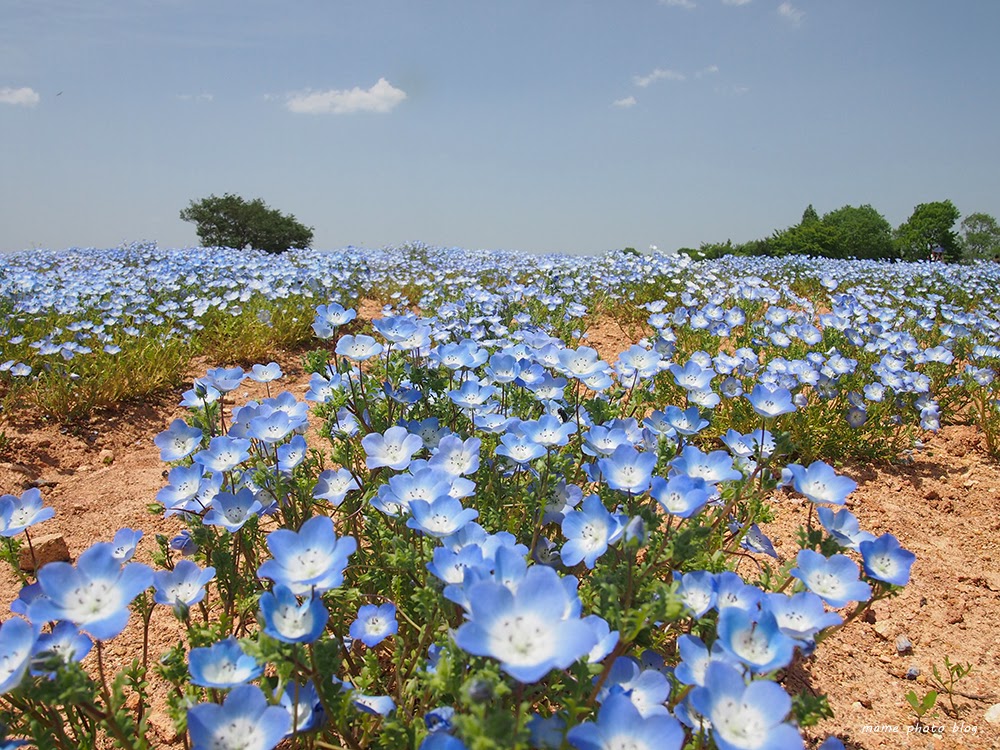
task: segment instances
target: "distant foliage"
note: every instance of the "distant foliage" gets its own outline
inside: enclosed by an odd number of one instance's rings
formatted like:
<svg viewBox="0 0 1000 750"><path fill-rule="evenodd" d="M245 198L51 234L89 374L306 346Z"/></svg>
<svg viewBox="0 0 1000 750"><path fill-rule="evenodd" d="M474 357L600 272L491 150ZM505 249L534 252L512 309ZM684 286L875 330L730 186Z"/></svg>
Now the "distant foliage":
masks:
<svg viewBox="0 0 1000 750"><path fill-rule="evenodd" d="M270 208L259 198L248 201L239 196L228 193L221 197L213 195L193 202L179 213L182 220L195 223L198 237L205 246L228 247L236 249L252 248L275 254L284 252L291 248L304 248L309 246L313 239L313 230L303 225L292 215Z"/></svg>

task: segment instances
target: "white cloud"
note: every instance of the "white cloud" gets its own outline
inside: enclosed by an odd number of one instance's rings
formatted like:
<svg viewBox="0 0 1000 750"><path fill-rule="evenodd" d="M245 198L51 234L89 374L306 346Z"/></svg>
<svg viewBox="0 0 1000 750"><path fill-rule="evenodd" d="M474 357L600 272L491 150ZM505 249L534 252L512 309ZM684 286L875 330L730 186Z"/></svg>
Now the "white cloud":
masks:
<svg viewBox="0 0 1000 750"><path fill-rule="evenodd" d="M0 89L0 103L30 107L34 107L39 103L41 98L39 94L32 89L27 87L17 88L4 87Z"/></svg>
<svg viewBox="0 0 1000 750"><path fill-rule="evenodd" d="M665 79L670 80L681 81L685 80L684 74L672 70L656 68L649 74L645 76L636 76L632 79L636 86L644 88L658 80Z"/></svg>
<svg viewBox="0 0 1000 750"><path fill-rule="evenodd" d="M181 94L177 96L177 99L184 101L209 102L214 101L214 95L209 93L201 93L199 94Z"/></svg>
<svg viewBox="0 0 1000 750"><path fill-rule="evenodd" d="M749 3L752 0L723 0L723 5L736 6L741 6Z"/></svg>
<svg viewBox="0 0 1000 750"><path fill-rule="evenodd" d="M700 78L707 75L715 74L719 72L719 67L713 64L705 67L695 73L695 78Z"/></svg>
<svg viewBox="0 0 1000 750"><path fill-rule="evenodd" d="M696 7L696 3L691 0L660 0L660 4L673 7L678 7L686 9L692 9Z"/></svg>
<svg viewBox="0 0 1000 750"><path fill-rule="evenodd" d="M629 108L637 104L637 99L633 96L629 96L624 98L613 101L613 106L621 108Z"/></svg>
<svg viewBox="0 0 1000 750"><path fill-rule="evenodd" d="M318 114L344 114L364 111L387 113L408 97L405 92L392 86L385 78L381 78L367 90L356 87L344 90L310 91L289 95L286 104L287 109L295 113Z"/></svg>
<svg viewBox="0 0 1000 750"><path fill-rule="evenodd" d="M781 3L778 8L778 13L784 18L794 25L799 25L804 17L804 11L800 10L793 6L791 2L786 1Z"/></svg>

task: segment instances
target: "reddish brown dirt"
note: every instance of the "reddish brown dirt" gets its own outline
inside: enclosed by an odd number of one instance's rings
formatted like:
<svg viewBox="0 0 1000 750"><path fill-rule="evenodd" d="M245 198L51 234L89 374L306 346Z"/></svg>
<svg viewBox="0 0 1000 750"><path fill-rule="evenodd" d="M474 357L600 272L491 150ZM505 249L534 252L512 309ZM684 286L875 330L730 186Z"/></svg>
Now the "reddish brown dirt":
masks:
<svg viewBox="0 0 1000 750"><path fill-rule="evenodd" d="M1000 748L1000 728L985 721L984 711L1000 701L1000 544L1000 466L985 455L979 434L965 426L949 426L930 438L910 464L849 466L843 470L860 484L847 503L866 529L875 533L892 532L917 556L910 584L899 597L874 605L874 619L853 622L822 645L817 658L804 659L791 670L785 682L797 690L801 685L828 696L836 717L807 732L811 746L831 732L858 748ZM142 528L147 533L136 559L148 562L154 533L174 534L181 526L146 510L166 480L153 437L181 413L178 393L159 401L103 414L70 428L25 417L23 413L9 414L0 426L10 440L0 461L0 492L20 494L26 487L40 484L45 502L56 509L56 517L37 528L37 534L62 533L74 558L94 541L109 540L120 527ZM923 735L912 732L913 717L903 697L909 690L926 691L933 664L941 668L945 658L974 665L971 674L958 684L958 719L938 708L926 722L940 733ZM766 528L784 558L795 554L794 529L806 520L808 508L790 494L780 493L775 498L778 519ZM105 648L106 667L113 671L141 655L141 632L135 624ZM629 343L627 334L610 324L590 331L590 341L609 362ZM154 658L176 641L178 630L170 612L155 612L149 649ZM276 390L288 390L301 399L308 384L295 355L278 357L287 376ZM163 693L157 695L153 722L156 746L176 740L162 711ZM0 600L14 599L20 585L7 567L0 569ZM265 396L263 387L248 381L235 395L239 402ZM894 642L902 634L914 645L911 653L899 655ZM921 670L915 682L904 678L910 665Z"/></svg>

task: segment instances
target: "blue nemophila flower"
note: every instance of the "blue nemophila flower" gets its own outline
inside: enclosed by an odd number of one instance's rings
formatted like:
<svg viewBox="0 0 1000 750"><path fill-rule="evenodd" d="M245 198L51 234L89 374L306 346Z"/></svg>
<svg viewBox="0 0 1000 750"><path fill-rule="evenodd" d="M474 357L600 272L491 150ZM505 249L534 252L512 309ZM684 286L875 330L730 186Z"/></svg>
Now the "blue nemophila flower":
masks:
<svg viewBox="0 0 1000 750"><path fill-rule="evenodd" d="M183 419L175 419L167 430L158 434L154 439L154 443L161 451L160 457L161 461L170 462L180 460L191 454L200 444L203 434L201 429L189 426Z"/></svg>
<svg viewBox="0 0 1000 750"><path fill-rule="evenodd" d="M137 548L138 543L144 535L144 531L127 528L123 528L115 533L112 543L112 554L120 563L124 563L130 560L133 556Z"/></svg>
<svg viewBox="0 0 1000 750"><path fill-rule="evenodd" d="M328 305L321 305L316 308L316 312L312 328L317 337L324 339L330 338L334 335L335 329L355 319L357 312L352 309L346 309L336 302Z"/></svg>
<svg viewBox="0 0 1000 750"><path fill-rule="evenodd" d="M835 470L823 461L815 461L807 469L797 464L791 464L786 467L792 475L794 489L814 503L825 503L835 505L844 505L846 497L857 488L857 483L848 477L836 474Z"/></svg>
<svg viewBox="0 0 1000 750"><path fill-rule="evenodd" d="M502 437L495 450L496 455L505 456L517 464L523 465L546 455L545 448L522 432L519 427L506 432Z"/></svg>
<svg viewBox="0 0 1000 750"><path fill-rule="evenodd" d="M593 569L597 559L605 553L609 545L616 543L621 537L624 531L622 520L608 511L597 494L592 494L583 500L581 508L567 513L564 517L561 525L563 533L567 540L560 552L562 562L570 568L583 560L588 568Z"/></svg>
<svg viewBox="0 0 1000 750"><path fill-rule="evenodd" d="M819 596L831 607L838 608L845 606L849 601L867 601L871 595L871 590L869 585L859 580L859 572L857 566L850 558L840 554L827 558L821 554L804 548L797 555L797 567L791 570L790 574L803 582L808 589Z"/></svg>
<svg viewBox="0 0 1000 750"><path fill-rule="evenodd" d="M683 367L677 364L669 364L669 370L673 375L676 384L688 391L709 389L712 379L717 375L713 368L704 368L692 359L687 362Z"/></svg>
<svg viewBox="0 0 1000 750"><path fill-rule="evenodd" d="M691 610L695 617L699 618L716 605L717 599L716 578L711 572L704 570L696 570L685 574L675 573L674 578L678 583L677 593L686 607Z"/></svg>
<svg viewBox="0 0 1000 750"><path fill-rule="evenodd" d="M726 650L718 638L714 642L710 652L701 639L691 635L686 634L678 637L676 643L680 660L674 671L674 675L679 682L684 685L703 686L707 665L714 661L722 661L743 669L742 662Z"/></svg>
<svg viewBox="0 0 1000 750"><path fill-rule="evenodd" d="M716 587L716 606L720 612L726 608L734 607L749 611L756 611L762 596L762 592L760 588L746 583L740 575L732 571L723 571L715 575Z"/></svg>
<svg viewBox="0 0 1000 750"><path fill-rule="evenodd" d="M286 683L277 704L286 710L291 720L291 725L287 734L307 732L316 728L323 720L325 716L321 700L313 681L308 681L304 684L292 681Z"/></svg>
<svg viewBox="0 0 1000 750"><path fill-rule="evenodd" d="M158 571L153 574L154 598L155 603L176 607L189 607L202 601L206 593L205 585L215 577L215 568L210 566L203 569L190 560L179 560L173 570L166 570Z"/></svg>
<svg viewBox="0 0 1000 750"><path fill-rule="evenodd" d="M267 535L266 542L273 559L264 562L258 569L258 577L267 578L278 584L287 585L297 596L314 590L323 592L341 585L349 556L356 550L356 541L351 537L337 538L332 521L328 516L316 516L303 523L298 532L287 529L278 529Z"/></svg>
<svg viewBox="0 0 1000 750"><path fill-rule="evenodd" d="M36 639L35 632L31 624L20 618L10 618L0 626L0 696L16 688L20 683L28 669Z"/></svg>
<svg viewBox="0 0 1000 750"><path fill-rule="evenodd" d="M490 581L479 582L468 588L469 611L468 619L455 633L455 643L465 651L480 656L488 656L498 660L503 670L521 683L532 683L542 679L551 669L564 669L587 655L597 642L592 628L579 618L580 601L553 569L541 566L531 566L514 593L504 585Z"/></svg>
<svg viewBox="0 0 1000 750"><path fill-rule="evenodd" d="M827 628L841 624L843 621L839 613L826 611L820 598L816 594L806 591L789 596L782 593L766 593L766 606L773 614L780 630L788 636L797 640L811 640L816 633Z"/></svg>
<svg viewBox="0 0 1000 750"><path fill-rule="evenodd" d="M328 377L318 373L313 373L310 378L309 384L309 388L303 397L308 401L314 401L322 404L332 399L335 394L341 390L343 382L339 375L333 374Z"/></svg>
<svg viewBox="0 0 1000 750"><path fill-rule="evenodd" d="M272 361L266 365L258 364L254 364L249 375L250 379L260 383L269 383L281 378L283 375L279 364Z"/></svg>
<svg viewBox="0 0 1000 750"><path fill-rule="evenodd" d="M755 412L765 418L772 418L795 411L796 407L792 400L792 394L787 388L773 387L763 383L758 383L746 397L750 403Z"/></svg>
<svg viewBox="0 0 1000 750"><path fill-rule="evenodd" d="M449 435L441 438L436 447L436 452L428 462L428 467L439 468L452 476L470 475L475 473L480 465L480 454L481 442L479 438L472 437L465 440L456 435Z"/></svg>
<svg viewBox="0 0 1000 750"><path fill-rule="evenodd" d="M358 482L348 469L344 468L335 469L328 469L320 473L313 491L313 498L328 500L334 507L338 507L343 501L349 491L360 489Z"/></svg>
<svg viewBox="0 0 1000 750"><path fill-rule="evenodd" d="M344 335L337 343L335 353L357 362L365 361L382 353L384 347L371 336L361 334L357 335Z"/></svg>
<svg viewBox="0 0 1000 750"><path fill-rule="evenodd" d="M387 429L384 434L374 433L365 436L361 442L366 454L366 464L369 469L387 467L397 471L405 470L409 466L413 455L423 447L423 442L419 436L411 433L401 426L394 426Z"/></svg>
<svg viewBox="0 0 1000 750"><path fill-rule="evenodd" d="M682 410L676 406L667 406L663 413L664 421L679 434L687 436L694 435L709 425L709 421L701 417L699 409L695 406Z"/></svg>
<svg viewBox="0 0 1000 750"><path fill-rule="evenodd" d="M192 648L189 654L188 663L192 684L202 687L225 689L233 688L257 678L263 673L263 667L251 656L245 653L237 638L230 636L207 647Z"/></svg>
<svg viewBox="0 0 1000 750"><path fill-rule="evenodd" d="M246 432L247 437L253 438L269 445L279 443L295 430L297 423L291 419L285 411L276 410L269 414L257 416L250 420Z"/></svg>
<svg viewBox="0 0 1000 750"><path fill-rule="evenodd" d="M264 623L263 632L273 638L286 643L312 643L321 636L325 628L329 615L321 597L315 594L301 604L289 587L277 583L272 592L264 592L259 599L260 616Z"/></svg>
<svg viewBox="0 0 1000 750"><path fill-rule="evenodd" d="M250 489L244 487L236 493L220 492L213 498L209 510L204 514L203 521L204 525L210 526L214 525L221 526L231 533L236 533L252 518L263 510L262 504Z"/></svg>
<svg viewBox="0 0 1000 750"><path fill-rule="evenodd" d="M618 750L623 747L632 750L680 750L684 742L685 733L679 722L670 715L653 715L644 717L626 695L620 693L610 696L600 707L596 722L584 722L573 727L567 733L566 738L570 745L579 750Z"/></svg>
<svg viewBox="0 0 1000 750"><path fill-rule="evenodd" d="M757 680L746 684L741 673L728 664L713 661L706 668L704 686L695 688L688 697L693 708L710 722L712 736L720 750L799 750L803 747L803 741L794 727L784 722L791 708L791 699L779 685L769 680Z"/></svg>
<svg viewBox="0 0 1000 750"><path fill-rule="evenodd" d="M308 452L308 447L305 438L301 435L297 434L288 442L278 446L276 450L277 466L278 470L286 474L290 474L305 458Z"/></svg>
<svg viewBox="0 0 1000 750"><path fill-rule="evenodd" d="M222 394L213 386L201 383L196 380L195 387L183 393L180 405L192 409L205 409L209 405L216 402L221 398Z"/></svg>
<svg viewBox="0 0 1000 750"><path fill-rule="evenodd" d="M534 714L527 723L527 729L529 730L531 747L543 750L560 750L564 745L564 740L566 729L566 722L564 717L557 714L547 717L543 717L538 714Z"/></svg>
<svg viewBox="0 0 1000 750"><path fill-rule="evenodd" d="M909 581L911 568L916 558L915 554L901 547L898 541L894 535L886 533L874 540L868 540L860 542L859 547L862 557L862 563L865 573L874 579L899 586L905 586Z"/></svg>
<svg viewBox="0 0 1000 750"><path fill-rule="evenodd" d="M459 531L468 523L478 517L478 511L472 508L464 508L459 500L449 495L442 495L429 502L421 499L410 500L409 507L411 516L407 521L407 527L435 537L444 537L449 536Z"/></svg>
<svg viewBox="0 0 1000 750"><path fill-rule="evenodd" d="M359 608L357 619L350 625L349 632L351 637L362 642L370 648L375 646L386 638L396 634L398 630L398 625L395 614L397 609L390 602L382 605L364 605Z"/></svg>
<svg viewBox="0 0 1000 750"><path fill-rule="evenodd" d="M0 536L9 538L15 536L31 526L54 517L55 512L53 508L44 506L40 491L36 488L27 489L20 497L8 494L0 496Z"/></svg>
<svg viewBox="0 0 1000 750"><path fill-rule="evenodd" d="M251 685L240 685L229 693L222 704L204 703L193 706L187 712L187 723L193 750L271 750L287 735L291 726L291 719L286 709L281 706L270 705L262 689Z"/></svg>
<svg viewBox="0 0 1000 750"><path fill-rule="evenodd" d="M193 457L193 461L203 466L208 470L214 472L224 472L233 470L249 457L249 452L251 445L251 441L247 439L218 436L211 439L209 448L198 452Z"/></svg>
<svg viewBox="0 0 1000 750"><path fill-rule="evenodd" d="M241 367L227 368L220 367L207 370L205 376L201 380L214 388L223 394L228 393L239 387L242 382L246 377L246 374Z"/></svg>
<svg viewBox="0 0 1000 750"><path fill-rule="evenodd" d="M459 739L445 732L432 732L426 736L420 745L418 750L467 750L467 746Z"/></svg>
<svg viewBox="0 0 1000 750"><path fill-rule="evenodd" d="M53 562L41 567L38 572L38 582L45 595L34 600L29 607L30 620L37 624L52 621L66 620L72 622L100 641L116 637L124 628L130 616L129 605L137 595L152 585L153 573L148 566L138 563L129 563L123 567L113 553L113 546L108 543L96 543L81 554L75 566L62 562Z"/></svg>
<svg viewBox="0 0 1000 750"><path fill-rule="evenodd" d="M831 509L820 506L816 510L820 523L831 537L842 547L860 551L859 544L864 541L871 541L875 539L874 535L869 532L860 530L858 519L849 511L845 508L835 512Z"/></svg>
<svg viewBox="0 0 1000 750"><path fill-rule="evenodd" d="M205 468L199 464L193 464L189 466L176 466L168 472L168 486L161 488L155 498L164 505L167 510L192 510L187 503L199 495ZM196 503L194 510L203 510L204 506Z"/></svg>
<svg viewBox="0 0 1000 750"><path fill-rule="evenodd" d="M39 635L32 654L32 674L48 673L51 677L58 666L79 662L92 650L93 641L74 624L65 620L56 624L49 633ZM2 679L2 667L0 667L0 682Z"/></svg>
<svg viewBox="0 0 1000 750"><path fill-rule="evenodd" d="M364 713L384 717L394 712L396 707L392 698L386 695L380 696L371 696L353 691L350 699L353 706L358 710Z"/></svg>
<svg viewBox="0 0 1000 750"><path fill-rule="evenodd" d="M733 458L726 451L718 450L705 454L697 446L688 445L670 462L671 472L688 476L694 478L700 478L709 484L716 484L723 481L737 481L743 478L743 474L733 467Z"/></svg>
<svg viewBox="0 0 1000 750"><path fill-rule="evenodd" d="M781 631L773 614L766 610L756 612L736 607L728 607L720 610L717 628L719 642L726 651L758 673L764 673L787 666L791 661L795 645L793 640Z"/></svg>
<svg viewBox="0 0 1000 750"><path fill-rule="evenodd" d="M709 488L704 479L678 474L668 480L657 476L652 478L650 494L668 514L683 518L687 518L699 512L707 503L710 498Z"/></svg>
<svg viewBox="0 0 1000 750"><path fill-rule="evenodd" d="M563 422L558 418L546 413L537 420L524 421L519 424L520 431L531 441L545 448L564 446L568 444L569 436L577 431L577 425L573 422Z"/></svg>
<svg viewBox="0 0 1000 750"><path fill-rule="evenodd" d="M471 412L482 409L497 392L497 388L489 385L481 385L474 380L467 380L457 389L448 391L447 395L454 404L461 409Z"/></svg>
<svg viewBox="0 0 1000 750"><path fill-rule="evenodd" d="M643 669L636 659L629 657L618 657L613 663L605 681L597 695L598 702L604 703L616 695L626 695L643 718L656 715L668 716L669 712L664 704L670 693L670 684L666 676L655 669Z"/></svg>
<svg viewBox="0 0 1000 750"><path fill-rule="evenodd" d="M611 456L599 459L597 463L605 482L610 488L634 494L641 494L649 489L652 473L657 461L657 456L651 452L639 452L630 445L625 444L617 447Z"/></svg>

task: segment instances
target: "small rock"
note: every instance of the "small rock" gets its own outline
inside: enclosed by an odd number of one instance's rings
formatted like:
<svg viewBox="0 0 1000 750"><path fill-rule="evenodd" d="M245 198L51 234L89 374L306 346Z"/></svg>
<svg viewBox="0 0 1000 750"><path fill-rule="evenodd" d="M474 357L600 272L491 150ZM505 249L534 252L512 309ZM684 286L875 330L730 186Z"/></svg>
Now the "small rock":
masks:
<svg viewBox="0 0 1000 750"><path fill-rule="evenodd" d="M905 675L905 679L910 680L915 680L919 676L921 671L919 667L915 665L911 665L908 669Z"/></svg>
<svg viewBox="0 0 1000 750"><path fill-rule="evenodd" d="M851 708L855 709L856 710L862 709L863 707L862 703L855 701L855 702L851 704Z"/></svg>
<svg viewBox="0 0 1000 750"><path fill-rule="evenodd" d="M893 630L893 627L891 623L887 621L883 621L876 624L874 629L877 635L884 639L888 640Z"/></svg>
<svg viewBox="0 0 1000 750"><path fill-rule="evenodd" d="M995 725L1000 725L1000 703L992 705L989 709L987 709L984 715L984 719L989 723Z"/></svg>
<svg viewBox="0 0 1000 750"><path fill-rule="evenodd" d="M22 545L19 551L19 567L25 571L33 571L50 562L59 561L69 561L70 557L67 545L64 538L61 534L56 533L39 536L33 539L30 547L26 544ZM34 553L34 561L32 557L32 549Z"/></svg>
<svg viewBox="0 0 1000 750"><path fill-rule="evenodd" d="M110 449L104 449L100 451L98 456L99 460L105 465L109 465L113 463L115 459L115 453Z"/></svg>
<svg viewBox="0 0 1000 750"><path fill-rule="evenodd" d="M31 482L29 486L40 489L44 488L57 486L58 482L50 479L44 479L40 478Z"/></svg>
<svg viewBox="0 0 1000 750"><path fill-rule="evenodd" d="M872 702L870 698L865 697L865 698L860 699L859 703L863 707L867 709L872 709Z"/></svg>
<svg viewBox="0 0 1000 750"><path fill-rule="evenodd" d="M912 652L912 642L904 635L900 635L895 642L896 651L901 655Z"/></svg>
<svg viewBox="0 0 1000 750"><path fill-rule="evenodd" d="M77 467L76 471L79 473L84 473L92 471L92 467L88 465L82 465L78 467Z"/></svg>

